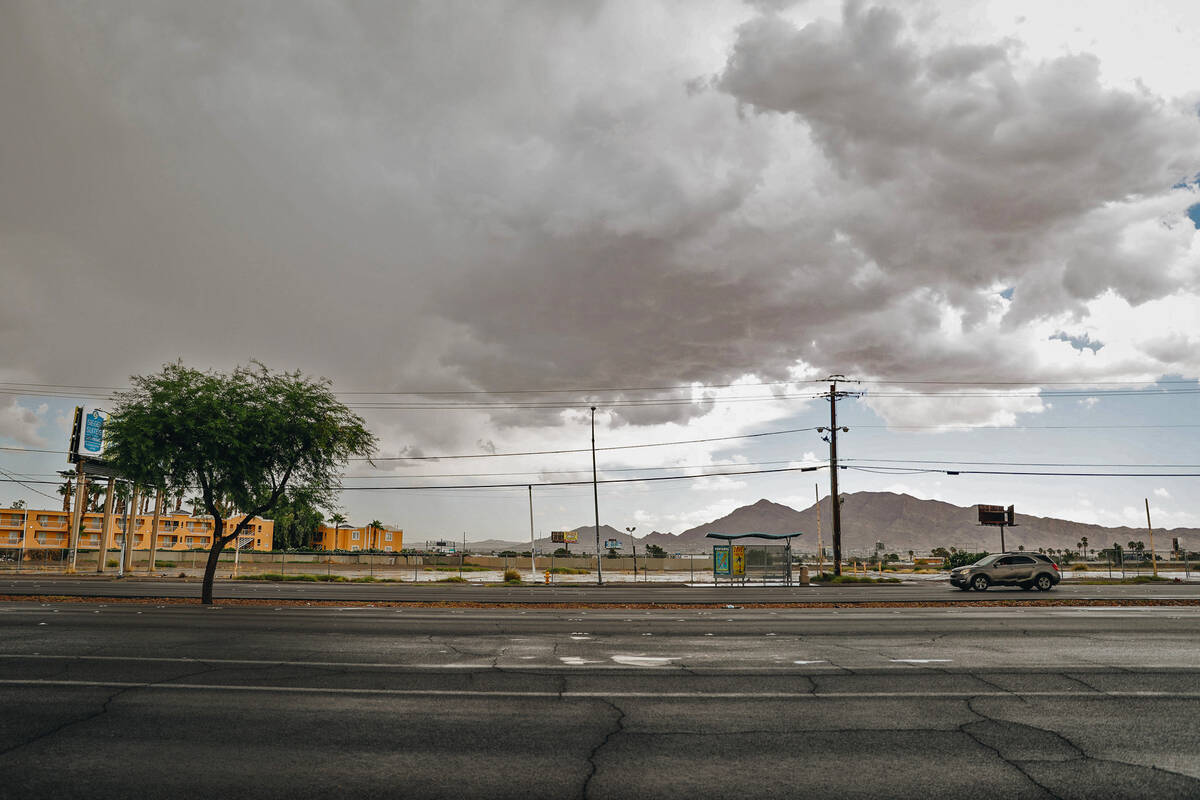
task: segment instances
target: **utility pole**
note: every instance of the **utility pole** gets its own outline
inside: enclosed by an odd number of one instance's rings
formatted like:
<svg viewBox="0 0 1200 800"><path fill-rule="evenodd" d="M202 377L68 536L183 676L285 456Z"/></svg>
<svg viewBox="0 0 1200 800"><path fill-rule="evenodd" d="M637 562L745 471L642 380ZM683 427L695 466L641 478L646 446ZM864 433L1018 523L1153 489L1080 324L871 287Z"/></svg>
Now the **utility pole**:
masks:
<svg viewBox="0 0 1200 800"><path fill-rule="evenodd" d="M83 509L83 504L87 494L86 490L85 475L82 460L78 460L76 464L76 491L74 510L71 520L71 529L69 535L70 557L70 572L74 572L76 567Z"/></svg>
<svg viewBox="0 0 1200 800"><path fill-rule="evenodd" d="M536 583L536 556L533 509L532 485L528 485L529 508L530 522L531 548L531 581Z"/></svg>
<svg viewBox="0 0 1200 800"><path fill-rule="evenodd" d="M836 402L839 397L848 396L847 393L837 393L837 379L845 379L840 375L832 375L830 379L830 389L828 397L830 403L831 419L829 429L831 498L833 529L832 537L834 574L840 576L842 556L841 545L841 524L840 501L838 489L837 434L839 430L836 418ZM841 432L848 432L848 427L841 427ZM821 433L826 429L818 427L816 432Z"/></svg>
<svg viewBox="0 0 1200 800"><path fill-rule="evenodd" d="M598 585L603 585L602 572L602 563L600 553L600 540L599 535L600 527L598 511L598 496L595 445L595 417L596 407L592 406L591 411L591 442L593 473L593 486L595 521L595 537L598 583Z"/></svg>
<svg viewBox="0 0 1200 800"><path fill-rule="evenodd" d="M1145 502L1148 529L1149 533L1150 547L1152 559L1153 576L1157 577L1157 563L1154 551L1153 530L1151 522L1148 498L1144 498Z"/></svg>

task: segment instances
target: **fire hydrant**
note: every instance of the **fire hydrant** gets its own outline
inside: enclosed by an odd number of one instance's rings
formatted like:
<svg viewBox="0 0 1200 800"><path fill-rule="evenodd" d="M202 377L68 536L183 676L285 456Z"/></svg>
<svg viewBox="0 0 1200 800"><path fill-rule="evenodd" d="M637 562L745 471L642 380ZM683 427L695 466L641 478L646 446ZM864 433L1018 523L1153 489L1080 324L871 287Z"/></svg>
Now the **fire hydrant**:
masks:
<svg viewBox="0 0 1200 800"><path fill-rule="evenodd" d="M544 573L544 580L546 584L551 584L551 573L548 569Z"/></svg>

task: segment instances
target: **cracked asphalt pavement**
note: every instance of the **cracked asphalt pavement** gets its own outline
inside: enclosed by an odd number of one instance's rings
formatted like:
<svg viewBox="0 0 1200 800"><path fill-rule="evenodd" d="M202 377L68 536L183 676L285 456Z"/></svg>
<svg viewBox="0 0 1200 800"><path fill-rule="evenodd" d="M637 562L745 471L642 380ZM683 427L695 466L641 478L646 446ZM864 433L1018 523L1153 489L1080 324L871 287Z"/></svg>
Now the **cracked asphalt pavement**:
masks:
<svg viewBox="0 0 1200 800"><path fill-rule="evenodd" d="M757 609L618 609L202 606L103 602L0 602L0 797L255 797L401 796L412 797L791 797L813 793L828 797L1200 797L1200 610L1193 607Z"/></svg>

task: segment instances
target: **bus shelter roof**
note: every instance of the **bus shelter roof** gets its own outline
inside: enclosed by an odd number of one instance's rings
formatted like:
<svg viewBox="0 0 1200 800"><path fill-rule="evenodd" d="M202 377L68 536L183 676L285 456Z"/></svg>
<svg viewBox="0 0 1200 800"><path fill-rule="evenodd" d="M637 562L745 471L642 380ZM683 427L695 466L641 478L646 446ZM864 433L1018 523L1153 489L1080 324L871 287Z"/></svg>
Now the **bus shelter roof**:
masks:
<svg viewBox="0 0 1200 800"><path fill-rule="evenodd" d="M785 540L804 535L800 532L784 534L776 534L751 532L753 533L734 534L714 533L707 533L705 538L711 538L732 541L744 538L755 538L767 540Z"/></svg>

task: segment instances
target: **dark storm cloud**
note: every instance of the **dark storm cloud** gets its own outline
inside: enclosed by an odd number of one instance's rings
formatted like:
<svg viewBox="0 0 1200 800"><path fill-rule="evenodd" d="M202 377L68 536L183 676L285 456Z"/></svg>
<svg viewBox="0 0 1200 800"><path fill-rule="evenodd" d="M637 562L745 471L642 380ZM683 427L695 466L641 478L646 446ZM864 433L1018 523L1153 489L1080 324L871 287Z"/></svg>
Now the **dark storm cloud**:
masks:
<svg viewBox="0 0 1200 800"><path fill-rule="evenodd" d="M250 358L331 376L341 389L519 389L724 383L746 374L778 380L799 364L813 372L1034 377L1038 361L1021 327L1112 290L1137 303L1196 286L1181 225L1163 233L1189 187L1169 188L1200 165L1196 119L1149 95L1104 88L1088 55L1024 65L1011 42L924 47L898 13L850 4L841 20L796 26L776 14L779 2L700 9L696 4L424 3L393 5L113 4L8 4L0 21L0 107L5 111L0 198L0 257L10 295L21 299L1 320L12 374L54 382L112 383L175 358L223 367ZM461 436L462 416L431 410L414 423L379 418L385 438L444 452L473 445L487 429L563 423L561 410L481 410ZM686 420L712 408L702 404L620 409L611 421L639 425ZM1011 304L997 312L999 290L1010 289Z"/></svg>

